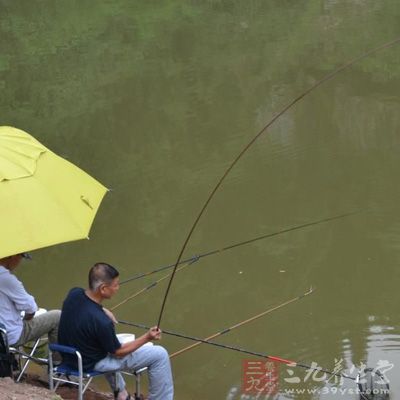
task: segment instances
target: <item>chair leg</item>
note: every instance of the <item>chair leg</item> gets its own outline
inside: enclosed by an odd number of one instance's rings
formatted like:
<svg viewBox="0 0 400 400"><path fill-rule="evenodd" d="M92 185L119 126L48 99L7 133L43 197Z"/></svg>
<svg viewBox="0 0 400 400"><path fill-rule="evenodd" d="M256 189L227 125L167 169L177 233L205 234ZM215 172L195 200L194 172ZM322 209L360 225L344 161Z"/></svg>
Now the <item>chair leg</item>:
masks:
<svg viewBox="0 0 400 400"><path fill-rule="evenodd" d="M52 352L49 347L48 355L49 359L49 387L51 391L55 390L54 386L53 373L53 361Z"/></svg>
<svg viewBox="0 0 400 400"><path fill-rule="evenodd" d="M135 400L140 400L141 388L141 373L139 372L140 373L135 373L136 381L136 385Z"/></svg>
<svg viewBox="0 0 400 400"><path fill-rule="evenodd" d="M90 377L84 386L82 391L82 395L84 395L85 392L89 386L93 378L94 377Z"/></svg>
<svg viewBox="0 0 400 400"><path fill-rule="evenodd" d="M141 369L134 372L134 373L136 384L135 400L141 400L141 377L142 373L146 371L147 369L147 367L145 367Z"/></svg>
<svg viewBox="0 0 400 400"><path fill-rule="evenodd" d="M79 394L78 399L81 400L83 400L83 379L81 374L79 377L79 388L78 386Z"/></svg>
<svg viewBox="0 0 400 400"><path fill-rule="evenodd" d="M16 380L16 382L20 382L20 381L28 366L30 362L30 361L29 357L25 362ZM38 338L35 342L33 347L30 353L29 352L29 356L33 356L40 342L40 338ZM21 359L22 355L21 357L20 355L20 361Z"/></svg>

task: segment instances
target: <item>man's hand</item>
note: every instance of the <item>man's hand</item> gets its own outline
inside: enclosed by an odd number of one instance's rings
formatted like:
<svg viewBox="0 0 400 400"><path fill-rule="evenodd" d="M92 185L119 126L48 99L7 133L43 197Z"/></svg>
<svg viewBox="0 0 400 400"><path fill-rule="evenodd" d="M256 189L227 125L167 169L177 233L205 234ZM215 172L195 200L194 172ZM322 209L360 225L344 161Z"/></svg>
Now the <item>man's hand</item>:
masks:
<svg viewBox="0 0 400 400"><path fill-rule="evenodd" d="M155 326L151 328L144 334L132 341L122 344L120 348L115 351L114 356L120 358L125 356L135 351L144 345L150 342L150 341L157 340L161 339L161 330Z"/></svg>
<svg viewBox="0 0 400 400"><path fill-rule="evenodd" d="M111 319L114 324L117 324L118 322L116 318L113 313L109 310L107 308L103 307L103 310L106 315Z"/></svg>
<svg viewBox="0 0 400 400"><path fill-rule="evenodd" d="M161 338L162 331L156 326L151 328L150 329L147 333L147 336L150 341L155 340L160 340Z"/></svg>
<svg viewBox="0 0 400 400"><path fill-rule="evenodd" d="M25 313L24 318L22 319L26 320L30 320L34 317L35 313Z"/></svg>

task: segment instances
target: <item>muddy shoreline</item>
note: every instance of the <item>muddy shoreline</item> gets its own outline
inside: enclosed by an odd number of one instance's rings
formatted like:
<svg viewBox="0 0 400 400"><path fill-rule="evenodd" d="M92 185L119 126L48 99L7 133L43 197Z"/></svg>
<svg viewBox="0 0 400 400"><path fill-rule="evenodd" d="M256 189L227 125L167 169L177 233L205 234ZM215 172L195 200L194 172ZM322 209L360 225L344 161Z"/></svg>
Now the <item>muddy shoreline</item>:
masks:
<svg viewBox="0 0 400 400"><path fill-rule="evenodd" d="M38 375L28 374L21 383L16 383L10 378L0 378L0 400L70 400L76 400L78 395L77 388L72 385L64 384L59 387L55 393L48 389L48 382ZM99 392L89 387L85 393L84 398L86 400L112 400L113 398L112 394Z"/></svg>

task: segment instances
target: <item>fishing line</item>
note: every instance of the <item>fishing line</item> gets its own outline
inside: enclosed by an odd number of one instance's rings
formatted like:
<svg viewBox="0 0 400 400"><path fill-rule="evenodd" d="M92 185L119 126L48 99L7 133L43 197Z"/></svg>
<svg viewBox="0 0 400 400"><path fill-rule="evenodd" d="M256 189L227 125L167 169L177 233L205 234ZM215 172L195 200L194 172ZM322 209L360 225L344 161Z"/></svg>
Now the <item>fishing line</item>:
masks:
<svg viewBox="0 0 400 400"><path fill-rule="evenodd" d="M329 375L341 377L355 381L356 378L348 376L347 375L317 367L315 367L305 364L275 356L268 355L264 353L257 352L246 349L218 343L187 335L175 332L164 330L161 331L164 333L173 336L186 339L197 342L199 342L213 346L231 350L242 353L259 357L266 358L270 360L275 361L286 364L291 367L298 367L307 369L326 373ZM122 324L139 328L147 330L151 328L142 324L130 322L122 320L117 321Z"/></svg>
<svg viewBox="0 0 400 400"><path fill-rule="evenodd" d="M160 327L166 303L176 272L178 265L181 260L188 243L198 223L215 194L229 173L246 152L267 129L287 111L292 108L295 104L315 89L342 71L348 68L357 62L373 54L396 44L400 42L400 38L391 41L377 47L357 57L341 66L315 83L309 88L294 99L271 119L248 143L240 152L223 174L207 198L199 213L195 219L183 244L176 261L163 299L158 319L157 326Z"/></svg>
<svg viewBox="0 0 400 400"><path fill-rule="evenodd" d="M203 339L204 341L208 341L215 338L223 335L227 333L231 332L235 329L245 325L256 320L281 308L299 300L313 293L314 289L311 287L308 291L303 294L271 308L258 314L240 322L233 325ZM177 351L170 355L170 359L192 349L203 343L204 342L197 342L193 344L182 349Z"/></svg>
<svg viewBox="0 0 400 400"><path fill-rule="evenodd" d="M220 248L198 255L196 255L190 258L180 261L178 265L186 263L190 265L201 258L204 258L212 255L219 254L225 251L229 250L245 245L253 243L257 241L276 236L300 229L309 227L323 223L350 216L358 213L361 211L354 211L314 221L291 227L278 231L271 233L261 235L254 238L239 242ZM120 282L120 285L126 284L126 283L146 277L164 270L173 268L175 264L166 265L145 273L140 273L135 275Z"/></svg>

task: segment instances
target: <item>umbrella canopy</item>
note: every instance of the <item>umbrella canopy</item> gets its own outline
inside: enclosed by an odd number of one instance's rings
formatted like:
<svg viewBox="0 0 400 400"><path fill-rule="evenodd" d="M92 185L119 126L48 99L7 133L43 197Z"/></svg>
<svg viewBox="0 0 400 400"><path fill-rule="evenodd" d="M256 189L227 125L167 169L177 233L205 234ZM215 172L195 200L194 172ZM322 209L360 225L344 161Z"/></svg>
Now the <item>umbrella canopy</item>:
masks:
<svg viewBox="0 0 400 400"><path fill-rule="evenodd" d="M104 186L79 168L52 152L30 135L23 131L12 127L2 126L0 130L0 219L1 223L0 236L0 258L60 243L88 238L89 231L99 206L107 190Z"/></svg>

